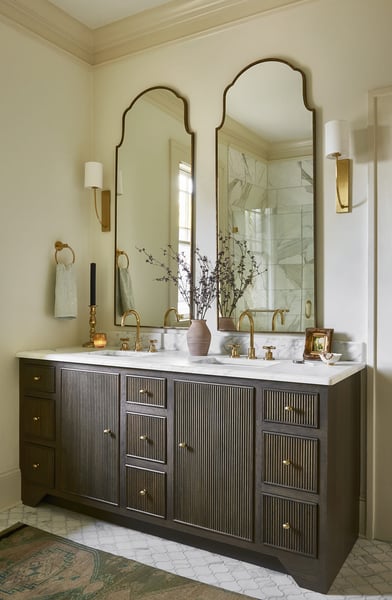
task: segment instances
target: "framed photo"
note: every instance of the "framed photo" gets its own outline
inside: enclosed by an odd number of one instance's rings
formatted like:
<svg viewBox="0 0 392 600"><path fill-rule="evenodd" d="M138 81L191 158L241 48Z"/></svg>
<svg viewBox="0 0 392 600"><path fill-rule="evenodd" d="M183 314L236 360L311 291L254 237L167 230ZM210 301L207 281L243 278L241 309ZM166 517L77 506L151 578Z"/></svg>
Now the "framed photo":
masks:
<svg viewBox="0 0 392 600"><path fill-rule="evenodd" d="M305 332L305 345L303 357L309 360L320 360L320 354L324 352L331 352L332 344L332 338L334 329L307 328Z"/></svg>

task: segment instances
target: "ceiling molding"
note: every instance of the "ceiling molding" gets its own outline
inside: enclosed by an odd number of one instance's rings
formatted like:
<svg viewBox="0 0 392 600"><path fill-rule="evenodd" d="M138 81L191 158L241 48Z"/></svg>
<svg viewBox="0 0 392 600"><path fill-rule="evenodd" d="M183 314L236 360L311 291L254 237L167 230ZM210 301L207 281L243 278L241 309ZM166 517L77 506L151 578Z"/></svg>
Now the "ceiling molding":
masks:
<svg viewBox="0 0 392 600"><path fill-rule="evenodd" d="M232 23L266 12L284 8L291 5L306 3L313 0L187 0L173 0L164 5L157 7L93 30L83 25L46 0L0 0L0 15L29 30L92 65L96 65L150 48L226 27Z"/></svg>

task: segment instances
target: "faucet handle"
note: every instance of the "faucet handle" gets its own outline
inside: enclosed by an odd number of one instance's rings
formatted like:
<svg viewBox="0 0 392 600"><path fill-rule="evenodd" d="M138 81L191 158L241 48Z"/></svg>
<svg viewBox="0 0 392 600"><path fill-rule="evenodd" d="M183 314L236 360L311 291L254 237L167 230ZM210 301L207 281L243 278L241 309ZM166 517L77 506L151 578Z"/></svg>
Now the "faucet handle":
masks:
<svg viewBox="0 0 392 600"><path fill-rule="evenodd" d="M274 360L274 356L273 355L272 350L274 350L277 348L274 346L266 346L268 345L262 347L266 350L264 358L264 360Z"/></svg>
<svg viewBox="0 0 392 600"><path fill-rule="evenodd" d="M123 337L125 338L120 338L121 344L121 350L122 350L126 351L130 349L129 346L129 337Z"/></svg>
<svg viewBox="0 0 392 600"><path fill-rule="evenodd" d="M227 348L231 348L231 358L239 358L240 356L239 350L240 346L240 344L233 343L228 345Z"/></svg>
<svg viewBox="0 0 392 600"><path fill-rule="evenodd" d="M155 339L151 339L153 340L149 340L149 352L157 352L156 343L159 341Z"/></svg>

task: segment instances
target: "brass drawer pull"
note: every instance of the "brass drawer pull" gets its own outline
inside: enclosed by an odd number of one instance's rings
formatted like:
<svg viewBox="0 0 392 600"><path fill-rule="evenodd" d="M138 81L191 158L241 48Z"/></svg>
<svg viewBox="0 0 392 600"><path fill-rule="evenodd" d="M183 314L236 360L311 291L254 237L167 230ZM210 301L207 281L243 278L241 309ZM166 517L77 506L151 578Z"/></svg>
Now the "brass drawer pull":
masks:
<svg viewBox="0 0 392 600"><path fill-rule="evenodd" d="M187 446L186 442L180 442L178 445L179 448L187 448Z"/></svg>
<svg viewBox="0 0 392 600"><path fill-rule="evenodd" d="M148 495L147 494L147 490L145 489L143 489L139 491L139 495L144 496Z"/></svg>
<svg viewBox="0 0 392 600"><path fill-rule="evenodd" d="M292 464L291 460L287 459L283 459L282 462L282 464L286 466L290 466Z"/></svg>
<svg viewBox="0 0 392 600"><path fill-rule="evenodd" d="M290 523L286 522L282 524L282 528L285 530L290 530L291 528Z"/></svg>
<svg viewBox="0 0 392 600"><path fill-rule="evenodd" d="M141 441L148 441L148 436L144 434L145 435L140 435L139 438Z"/></svg>
<svg viewBox="0 0 392 600"><path fill-rule="evenodd" d="M36 422L40 421L40 416L33 416L32 420L34 421L32 422Z"/></svg>
<svg viewBox="0 0 392 600"><path fill-rule="evenodd" d="M38 463L33 463L32 466L33 469L36 470L40 468L40 464Z"/></svg>
<svg viewBox="0 0 392 600"><path fill-rule="evenodd" d="M113 434L112 433L111 429L109 428L107 428L103 430L103 433L109 435Z"/></svg>
<svg viewBox="0 0 392 600"><path fill-rule="evenodd" d="M33 376L33 381L35 382L39 382L41 380L41 376Z"/></svg>
<svg viewBox="0 0 392 600"><path fill-rule="evenodd" d="M147 389L142 388L142 389L139 390L139 394L143 394L148 395L148 393L149 393Z"/></svg>
<svg viewBox="0 0 392 600"><path fill-rule="evenodd" d="M294 410L293 406L288 405L284 407L284 410L288 412L292 411Z"/></svg>

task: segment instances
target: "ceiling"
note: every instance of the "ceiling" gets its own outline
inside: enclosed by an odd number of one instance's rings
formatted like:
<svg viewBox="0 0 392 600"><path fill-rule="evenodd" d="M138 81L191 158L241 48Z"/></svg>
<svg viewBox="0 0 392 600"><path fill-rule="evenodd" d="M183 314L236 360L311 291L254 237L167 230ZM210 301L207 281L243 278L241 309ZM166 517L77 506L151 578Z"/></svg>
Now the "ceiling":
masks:
<svg viewBox="0 0 392 600"><path fill-rule="evenodd" d="M155 8L164 4L168 4L172 0L50 0L51 3L91 29L96 29L127 17L132 16L143 11Z"/></svg>

